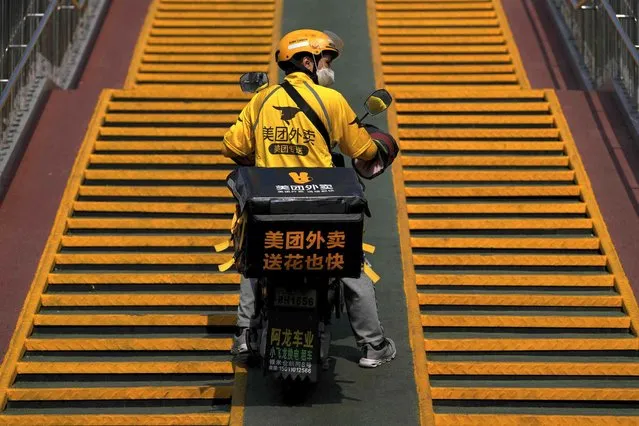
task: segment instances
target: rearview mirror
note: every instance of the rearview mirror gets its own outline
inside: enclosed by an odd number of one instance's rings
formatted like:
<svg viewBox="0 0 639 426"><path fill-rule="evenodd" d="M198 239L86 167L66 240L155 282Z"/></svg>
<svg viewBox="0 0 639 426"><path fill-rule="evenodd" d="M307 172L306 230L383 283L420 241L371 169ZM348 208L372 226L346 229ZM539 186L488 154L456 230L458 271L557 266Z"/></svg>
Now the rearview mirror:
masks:
<svg viewBox="0 0 639 426"><path fill-rule="evenodd" d="M254 93L268 86L269 82L268 75L264 72L250 72L243 74L240 78L240 84L241 88L244 93Z"/></svg>
<svg viewBox="0 0 639 426"><path fill-rule="evenodd" d="M376 115L384 111L391 105L393 98L387 90L383 89L380 89L373 92L366 101L365 104L366 111L371 115Z"/></svg>

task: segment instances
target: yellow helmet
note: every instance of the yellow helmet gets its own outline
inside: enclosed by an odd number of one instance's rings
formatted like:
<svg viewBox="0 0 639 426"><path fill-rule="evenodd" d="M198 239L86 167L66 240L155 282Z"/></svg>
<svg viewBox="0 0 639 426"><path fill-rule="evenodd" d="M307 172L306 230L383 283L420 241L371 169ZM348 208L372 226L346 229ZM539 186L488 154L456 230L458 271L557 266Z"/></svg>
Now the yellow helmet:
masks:
<svg viewBox="0 0 639 426"><path fill-rule="evenodd" d="M320 55L324 52L330 53L334 59L339 56L343 47L343 42L337 35L329 31L324 32L310 29L299 29L291 32L282 37L275 53L275 59L278 63L290 61L294 55L302 52L309 53L315 56Z"/></svg>

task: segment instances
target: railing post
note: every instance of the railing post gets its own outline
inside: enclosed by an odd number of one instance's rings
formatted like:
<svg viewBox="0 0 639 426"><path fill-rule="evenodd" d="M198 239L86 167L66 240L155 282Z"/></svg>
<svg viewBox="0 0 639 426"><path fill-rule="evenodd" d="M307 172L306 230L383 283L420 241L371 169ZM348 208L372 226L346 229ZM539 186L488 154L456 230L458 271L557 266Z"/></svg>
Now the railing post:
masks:
<svg viewBox="0 0 639 426"><path fill-rule="evenodd" d="M0 49L0 139L2 139L9 122L11 110L19 108L19 95L24 87L35 79L36 74L42 76L43 71L56 73L72 41L79 22L74 15L82 14L89 0L11 0L6 3L10 14L0 16L0 24L4 28L13 27L13 31L7 40L6 53ZM46 58L47 65L45 69L41 69L42 58ZM10 12L20 10L20 16ZM17 50L21 51L19 55L14 54Z"/></svg>

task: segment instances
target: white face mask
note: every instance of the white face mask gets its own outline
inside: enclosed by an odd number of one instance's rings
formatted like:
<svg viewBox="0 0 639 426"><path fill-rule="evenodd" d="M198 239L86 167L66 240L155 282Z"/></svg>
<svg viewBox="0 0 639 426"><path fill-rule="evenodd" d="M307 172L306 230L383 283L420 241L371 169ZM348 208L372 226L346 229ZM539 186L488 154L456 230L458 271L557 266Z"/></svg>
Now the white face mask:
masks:
<svg viewBox="0 0 639 426"><path fill-rule="evenodd" d="M331 69L326 67L318 70L317 73L318 81L319 85L326 87L332 86L335 82L335 72Z"/></svg>

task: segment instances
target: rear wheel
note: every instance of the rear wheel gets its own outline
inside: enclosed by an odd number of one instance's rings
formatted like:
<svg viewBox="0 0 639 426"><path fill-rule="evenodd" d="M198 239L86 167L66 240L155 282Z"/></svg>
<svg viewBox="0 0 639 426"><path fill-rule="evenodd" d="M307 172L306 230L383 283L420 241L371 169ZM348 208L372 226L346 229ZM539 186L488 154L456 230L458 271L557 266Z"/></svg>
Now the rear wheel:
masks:
<svg viewBox="0 0 639 426"><path fill-rule="evenodd" d="M302 379L298 378L294 379L288 378L286 379L280 379L282 399L285 404L290 405L297 405L305 402L317 383L312 383L308 378Z"/></svg>

